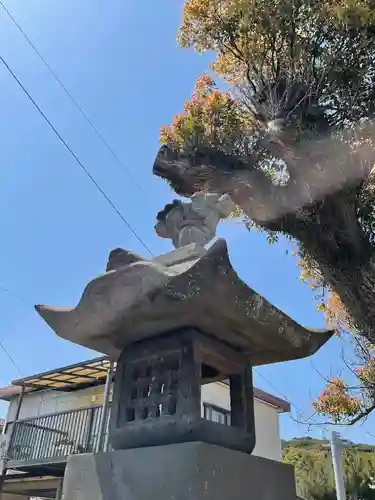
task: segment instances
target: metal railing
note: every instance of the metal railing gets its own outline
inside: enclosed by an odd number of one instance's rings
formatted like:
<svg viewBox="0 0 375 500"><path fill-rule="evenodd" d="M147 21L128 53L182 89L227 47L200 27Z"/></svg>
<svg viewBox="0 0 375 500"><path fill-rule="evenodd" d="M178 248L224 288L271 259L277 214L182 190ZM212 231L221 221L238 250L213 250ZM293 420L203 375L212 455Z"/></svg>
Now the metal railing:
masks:
<svg viewBox="0 0 375 500"><path fill-rule="evenodd" d="M99 451L99 434L102 411L102 406L93 406L79 409L19 420L13 423L14 427L8 451L8 460L12 462L24 461L40 463L47 460L66 459L68 455Z"/></svg>
<svg viewBox="0 0 375 500"><path fill-rule="evenodd" d="M21 419L8 425L7 432L10 438L10 443L7 452L7 459L12 465L17 467L16 462L25 462L39 464L49 461L59 461L64 462L69 455L100 451L100 434L103 406L98 405L36 417ZM230 412L208 404L204 404L204 418L216 421L230 425ZM102 444L106 447L108 440L108 431L111 406L109 406L106 418L105 429ZM216 418L216 412L223 415L225 421Z"/></svg>

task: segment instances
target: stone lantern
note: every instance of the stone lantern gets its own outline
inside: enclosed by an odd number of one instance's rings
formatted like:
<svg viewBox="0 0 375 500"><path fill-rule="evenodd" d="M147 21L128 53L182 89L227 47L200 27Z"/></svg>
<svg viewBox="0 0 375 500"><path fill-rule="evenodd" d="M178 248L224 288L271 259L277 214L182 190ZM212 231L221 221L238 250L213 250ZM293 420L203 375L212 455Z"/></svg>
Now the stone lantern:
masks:
<svg viewBox="0 0 375 500"><path fill-rule="evenodd" d="M198 194L188 203L176 200L158 214L155 230L160 236L170 238L177 249L149 260L119 248L110 253L106 273L94 279L86 286L79 304L72 308L37 306L37 311L60 337L118 359L110 428L112 451L98 455L78 456L69 459L64 488L64 500L119 499L196 500L289 499L295 498L293 473L289 466L252 456L255 440L252 370L254 366L302 358L314 353L332 336L332 331L311 329L301 326L266 300L240 279L231 265L225 240L219 239L210 244L215 235L217 223L231 211L231 200L226 196ZM201 385L220 380L230 381L231 425L226 426L203 419L201 415ZM275 478L271 482L266 480L270 473Z"/></svg>

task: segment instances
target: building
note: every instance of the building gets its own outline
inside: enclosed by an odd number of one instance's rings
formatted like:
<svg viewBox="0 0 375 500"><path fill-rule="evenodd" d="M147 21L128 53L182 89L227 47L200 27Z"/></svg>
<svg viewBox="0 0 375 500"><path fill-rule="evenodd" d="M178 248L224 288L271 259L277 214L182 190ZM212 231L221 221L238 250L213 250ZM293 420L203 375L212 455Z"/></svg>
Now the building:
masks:
<svg viewBox="0 0 375 500"><path fill-rule="evenodd" d="M6 470L3 492L0 496L1 500L25 500L32 497L60 498L60 492L67 456L80 453L100 451L108 447L108 425L111 396L111 384L116 370L107 357L100 358L60 368L15 381L8 387L0 389L0 399L8 401L9 405L0 447L0 459ZM279 414L290 411L290 403L256 388L254 392L255 419L257 442L254 452L255 455L275 460L281 460L281 442L279 430ZM213 382L202 387L202 417L224 424L230 424L230 407L229 386L221 382Z"/></svg>

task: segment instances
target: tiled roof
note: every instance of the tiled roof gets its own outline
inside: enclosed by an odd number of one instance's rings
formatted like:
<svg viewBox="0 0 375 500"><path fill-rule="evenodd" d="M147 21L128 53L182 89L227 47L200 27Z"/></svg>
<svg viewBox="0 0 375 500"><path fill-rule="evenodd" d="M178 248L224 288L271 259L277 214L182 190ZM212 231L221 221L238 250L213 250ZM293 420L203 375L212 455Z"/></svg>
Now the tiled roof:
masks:
<svg viewBox="0 0 375 500"><path fill-rule="evenodd" d="M286 412L284 413L290 412L291 408L291 406L289 402L284 399L275 396L267 392L260 389L254 387L254 397L277 408L282 412Z"/></svg>

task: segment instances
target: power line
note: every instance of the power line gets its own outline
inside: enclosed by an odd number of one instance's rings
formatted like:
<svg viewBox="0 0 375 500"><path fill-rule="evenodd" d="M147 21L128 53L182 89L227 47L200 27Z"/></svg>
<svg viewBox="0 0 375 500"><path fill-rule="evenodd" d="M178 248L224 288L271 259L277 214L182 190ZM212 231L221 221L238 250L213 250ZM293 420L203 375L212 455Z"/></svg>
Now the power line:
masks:
<svg viewBox="0 0 375 500"><path fill-rule="evenodd" d="M97 136L107 149L116 161L127 174L134 184L142 194L145 199L150 200L139 183L135 179L128 168L124 164L105 138L97 127L92 121L65 85L46 60L11 13L1 0L0 0L0 4L9 17L30 46L34 51L53 77L58 83L68 97L81 114Z"/></svg>
<svg viewBox="0 0 375 500"><path fill-rule="evenodd" d="M2 285L0 285L0 290L7 293L15 298L16 298L29 306L33 305L26 299L20 295L6 287ZM18 364L17 364L15 360L8 350L6 348L2 341L0 339L0 347L11 362L20 374L22 376L24 375Z"/></svg>
<svg viewBox="0 0 375 500"><path fill-rule="evenodd" d="M0 347L6 355L11 362L15 367L22 377L24 375L18 364L17 364L12 356L1 341L0 342Z"/></svg>
<svg viewBox="0 0 375 500"><path fill-rule="evenodd" d="M87 169L54 126L52 123L39 106L7 63L1 55L0 60L6 68L12 77L47 123L59 140L69 152L96 188L102 195L121 219L136 238L151 256L153 256L152 252L146 244L116 206Z"/></svg>
<svg viewBox="0 0 375 500"><path fill-rule="evenodd" d="M94 185L123 221L132 233L147 251L152 255L153 255L151 251L134 229L128 222L101 187L99 185L79 159L57 130L32 97L6 62L2 56L0 56L0 60L4 65L13 78L29 99L56 135L60 141L70 153ZM9 294L28 305L32 305L28 300L16 293L5 287L0 284L0 290L1 290ZM0 340L0 347L21 375L23 375L22 371L12 356Z"/></svg>
<svg viewBox="0 0 375 500"><path fill-rule="evenodd" d="M311 416L306 415L300 408L287 397L272 383L261 373L258 369L254 368L254 371L262 378L281 396L290 403L290 405L294 407L300 414L313 423L315 423Z"/></svg>
<svg viewBox="0 0 375 500"><path fill-rule="evenodd" d="M30 302L26 299L20 295L7 288L2 285L0 285L0 290L5 292L20 300L28 305L32 306L31 302Z"/></svg>

